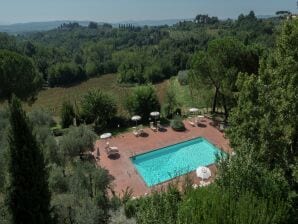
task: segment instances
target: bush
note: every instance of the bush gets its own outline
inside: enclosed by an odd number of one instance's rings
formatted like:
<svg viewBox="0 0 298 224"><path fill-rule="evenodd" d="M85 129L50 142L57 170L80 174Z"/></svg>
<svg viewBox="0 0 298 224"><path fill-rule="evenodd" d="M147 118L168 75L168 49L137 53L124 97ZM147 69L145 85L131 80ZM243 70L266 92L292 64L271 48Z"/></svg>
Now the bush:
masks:
<svg viewBox="0 0 298 224"><path fill-rule="evenodd" d="M186 130L185 126L181 117L177 115L178 116L175 116L173 120L171 122L171 126L173 130L178 131L184 131Z"/></svg>
<svg viewBox="0 0 298 224"><path fill-rule="evenodd" d="M175 113L176 115L175 111L180 105L180 103L177 96L177 89L175 85L176 84L175 79L171 79L168 87L167 88L164 99L164 102L163 111L167 118L172 118Z"/></svg>
<svg viewBox="0 0 298 224"><path fill-rule="evenodd" d="M186 71L179 71L178 74L177 78L179 83L181 84L179 85L187 85L188 83L188 72Z"/></svg>
<svg viewBox="0 0 298 224"><path fill-rule="evenodd" d="M130 113L132 115L140 115L145 122L148 121L148 120L150 116L150 112L155 111L159 111L160 109L160 105L156 94L153 86L152 85L149 85L145 86L140 86L135 88L132 93L127 99L126 104L126 108Z"/></svg>
<svg viewBox="0 0 298 224"><path fill-rule="evenodd" d="M51 114L48 112L42 109L38 109L29 113L28 116L30 120L34 126L46 126L51 127L55 125L55 122Z"/></svg>
<svg viewBox="0 0 298 224"><path fill-rule="evenodd" d="M81 104L81 109L82 117L85 121L88 124L95 123L96 132L97 131L101 131L107 127L107 125L117 113L117 107L115 102L113 98L109 95L103 92L98 89L98 90L95 89L90 91L82 97Z"/></svg>
<svg viewBox="0 0 298 224"><path fill-rule="evenodd" d="M49 177L49 186L52 192L59 193L63 193L67 192L68 188L68 186L66 178L65 178L63 173L63 169L64 168L53 165L55 166L52 166Z"/></svg>
<svg viewBox="0 0 298 224"><path fill-rule="evenodd" d="M137 209L137 201L135 200L130 200L128 201L127 201L124 207L124 210L126 217L130 219L131 218L135 216Z"/></svg>
<svg viewBox="0 0 298 224"><path fill-rule="evenodd" d="M212 223L243 224L250 223L254 224L288 223L288 210L283 201L276 198L260 198L249 192L243 192L237 197L230 196L228 189L223 189L216 186L211 186L206 188L201 188L188 192L179 207L177 223L191 224L196 223Z"/></svg>
<svg viewBox="0 0 298 224"><path fill-rule="evenodd" d="M48 80L49 84L51 87L58 86L63 86L78 82L79 82L86 79L87 77L84 70L83 71L82 67L77 65L73 63L58 63L49 68Z"/></svg>
<svg viewBox="0 0 298 224"><path fill-rule="evenodd" d="M96 135L88 126L82 125L78 127L70 127L69 132L61 138L60 142L60 146L62 151L65 156L73 157L78 156L85 152L93 149L93 145L96 138Z"/></svg>
<svg viewBox="0 0 298 224"><path fill-rule="evenodd" d="M67 128L72 125L73 125L73 119L75 118L75 114L73 106L70 102L65 102L67 101L63 102L61 112L61 124L62 128Z"/></svg>

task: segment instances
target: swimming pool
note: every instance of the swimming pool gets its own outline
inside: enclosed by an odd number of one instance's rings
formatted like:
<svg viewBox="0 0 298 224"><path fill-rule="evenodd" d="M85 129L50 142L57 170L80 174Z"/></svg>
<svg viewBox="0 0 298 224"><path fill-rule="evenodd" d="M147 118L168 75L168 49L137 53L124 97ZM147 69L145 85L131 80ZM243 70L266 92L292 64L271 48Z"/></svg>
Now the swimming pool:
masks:
<svg viewBox="0 0 298 224"><path fill-rule="evenodd" d="M149 187L166 181L181 175L183 175L194 170L199 166L206 166L214 163L216 159L216 154L224 153L222 151L210 143L209 141L202 137L200 137L191 140L172 145L132 157L131 156L131 160L138 172Z"/></svg>

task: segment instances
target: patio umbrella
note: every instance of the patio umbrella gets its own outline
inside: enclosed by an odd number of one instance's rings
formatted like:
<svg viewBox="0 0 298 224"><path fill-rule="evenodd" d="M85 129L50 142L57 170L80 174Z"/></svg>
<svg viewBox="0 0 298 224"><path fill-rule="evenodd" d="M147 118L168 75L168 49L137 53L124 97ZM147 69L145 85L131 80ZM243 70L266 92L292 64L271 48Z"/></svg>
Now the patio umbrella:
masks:
<svg viewBox="0 0 298 224"><path fill-rule="evenodd" d="M203 179L201 180L207 179L211 176L211 172L209 168L207 167L205 167L201 166L197 168L196 171L196 175L201 178Z"/></svg>
<svg viewBox="0 0 298 224"><path fill-rule="evenodd" d="M110 133L105 133L101 135L100 136L101 139L106 139L111 137L113 135Z"/></svg>
<svg viewBox="0 0 298 224"><path fill-rule="evenodd" d="M200 110L197 108L191 108L188 110L192 113L198 112Z"/></svg>
<svg viewBox="0 0 298 224"><path fill-rule="evenodd" d="M200 110L197 108L190 108L189 111L191 114L194 113L198 112Z"/></svg>
<svg viewBox="0 0 298 224"><path fill-rule="evenodd" d="M156 123L156 118L161 114L157 111L153 111L155 112L151 112L150 115L150 116L154 117Z"/></svg>
<svg viewBox="0 0 298 224"><path fill-rule="evenodd" d="M136 122L136 127L137 125L137 121L141 120L141 116L137 115L134 115L131 119L131 120Z"/></svg>

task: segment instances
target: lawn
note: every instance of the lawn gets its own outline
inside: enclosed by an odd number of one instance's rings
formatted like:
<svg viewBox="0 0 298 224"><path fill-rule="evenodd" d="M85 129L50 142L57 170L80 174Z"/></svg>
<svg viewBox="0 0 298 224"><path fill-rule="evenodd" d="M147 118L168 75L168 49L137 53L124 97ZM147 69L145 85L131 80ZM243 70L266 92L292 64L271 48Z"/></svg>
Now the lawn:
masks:
<svg viewBox="0 0 298 224"><path fill-rule="evenodd" d="M87 92L92 89L97 88L109 93L113 96L116 101L118 105L118 113L122 115L128 115L124 108L124 103L125 99L134 87L128 87L120 86L117 82L117 74L109 74L98 77L92 78L86 81L79 84L68 87L60 87L50 88L40 91L37 97L37 99L32 105L24 104L25 111L30 111L38 108L42 108L49 111L58 119L61 108L63 101L68 100L72 102L79 104L81 99L81 96ZM202 108L206 107L206 99L210 97L206 95L202 89L199 94L195 92L192 95L188 85L182 87L174 77L174 84L176 91L178 99L181 103L181 107L186 114L189 107L195 107ZM164 100L164 96L167 88L170 82L168 79L158 84L154 85L159 99L162 105Z"/></svg>
<svg viewBox="0 0 298 224"><path fill-rule="evenodd" d="M98 88L102 90L111 94L117 102L119 110L119 114L125 114L126 112L123 105L125 99L132 89L132 87L122 87L118 85L117 80L117 74L108 74L98 77L92 78L86 81L76 85L69 87L59 87L51 88L40 91L35 102L31 105L25 105L25 109L28 111L33 110L37 108L43 108L52 112L54 116L59 116L60 111L61 107L63 101L68 100L74 103L76 102L79 104L82 95L89 91L89 90ZM158 95L162 103L164 94L167 81L165 81L156 85L155 85Z"/></svg>

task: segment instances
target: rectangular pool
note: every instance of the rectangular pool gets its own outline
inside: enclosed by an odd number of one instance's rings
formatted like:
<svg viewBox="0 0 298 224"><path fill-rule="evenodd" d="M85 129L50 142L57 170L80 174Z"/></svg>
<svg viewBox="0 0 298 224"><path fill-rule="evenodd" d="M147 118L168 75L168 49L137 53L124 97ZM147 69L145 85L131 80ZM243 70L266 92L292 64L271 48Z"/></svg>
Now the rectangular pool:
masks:
<svg viewBox="0 0 298 224"><path fill-rule="evenodd" d="M166 147L142 154L135 156L130 158L135 167L145 182L149 187L166 181L189 172L194 171L197 167L202 166L206 166L214 163L216 159L216 154L224 153L222 151L213 145L207 140L203 137L198 138L172 145Z"/></svg>

